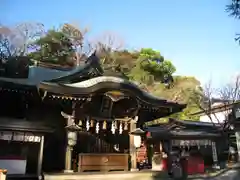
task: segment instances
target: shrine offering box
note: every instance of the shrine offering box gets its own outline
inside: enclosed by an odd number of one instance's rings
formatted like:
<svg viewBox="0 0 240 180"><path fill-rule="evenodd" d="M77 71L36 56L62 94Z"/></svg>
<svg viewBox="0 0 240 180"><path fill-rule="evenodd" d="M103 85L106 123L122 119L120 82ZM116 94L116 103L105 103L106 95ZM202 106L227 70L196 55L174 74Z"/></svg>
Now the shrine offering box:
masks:
<svg viewBox="0 0 240 180"><path fill-rule="evenodd" d="M128 154L79 154L79 163L78 170L79 172L88 171L109 171L120 170L127 171L128 169Z"/></svg>

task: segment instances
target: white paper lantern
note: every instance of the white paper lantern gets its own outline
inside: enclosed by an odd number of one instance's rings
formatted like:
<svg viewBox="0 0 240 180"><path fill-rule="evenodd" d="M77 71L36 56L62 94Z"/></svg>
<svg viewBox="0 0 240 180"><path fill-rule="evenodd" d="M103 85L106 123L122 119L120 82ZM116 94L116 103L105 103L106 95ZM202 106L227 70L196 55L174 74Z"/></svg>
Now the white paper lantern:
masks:
<svg viewBox="0 0 240 180"><path fill-rule="evenodd" d="M96 125L96 133L98 134L100 129L99 126L99 122L97 122Z"/></svg>
<svg viewBox="0 0 240 180"><path fill-rule="evenodd" d="M116 128L115 127L115 123L113 121L111 127L112 134L115 134Z"/></svg>
<svg viewBox="0 0 240 180"><path fill-rule="evenodd" d="M90 128L90 124L88 119L86 122L86 128L88 132Z"/></svg>
<svg viewBox="0 0 240 180"><path fill-rule="evenodd" d="M121 121L119 128L119 134L122 134L123 130L122 122Z"/></svg>
<svg viewBox="0 0 240 180"><path fill-rule="evenodd" d="M137 149L138 148L141 146L141 136L134 136L134 145Z"/></svg>
<svg viewBox="0 0 240 180"><path fill-rule="evenodd" d="M77 139L77 132L69 131L67 133L68 141L68 145L72 146L76 145Z"/></svg>

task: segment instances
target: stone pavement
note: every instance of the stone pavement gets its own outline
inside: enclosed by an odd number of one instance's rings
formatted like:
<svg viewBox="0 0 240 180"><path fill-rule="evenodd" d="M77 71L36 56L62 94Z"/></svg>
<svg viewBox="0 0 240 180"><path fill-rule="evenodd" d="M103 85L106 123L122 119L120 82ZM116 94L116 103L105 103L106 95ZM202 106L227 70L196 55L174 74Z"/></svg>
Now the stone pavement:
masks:
<svg viewBox="0 0 240 180"><path fill-rule="evenodd" d="M226 170L223 170L215 175L208 176L196 177L191 176L187 179L196 180L239 180L240 178L240 164L235 164L233 167L225 169Z"/></svg>
<svg viewBox="0 0 240 180"><path fill-rule="evenodd" d="M45 180L86 180L90 179L101 180L113 180L111 179L118 180L172 180L164 173L143 172L142 173L138 172L137 173L133 172L134 173L128 172L127 173L121 172L122 173L118 172L114 173L110 173L102 174L104 173L99 174L97 173L81 174L75 173L71 175L63 174L49 175L45 174ZM203 175L189 176L188 180L240 180L240 164L238 164L233 167L219 171L219 172L209 175Z"/></svg>
<svg viewBox="0 0 240 180"><path fill-rule="evenodd" d="M240 178L240 169L236 170L233 169L229 170L214 177L190 177L187 179L192 180L239 180Z"/></svg>
<svg viewBox="0 0 240 180"><path fill-rule="evenodd" d="M239 180L240 178L240 169L232 169L228 171L227 171L224 173L214 178L214 180Z"/></svg>

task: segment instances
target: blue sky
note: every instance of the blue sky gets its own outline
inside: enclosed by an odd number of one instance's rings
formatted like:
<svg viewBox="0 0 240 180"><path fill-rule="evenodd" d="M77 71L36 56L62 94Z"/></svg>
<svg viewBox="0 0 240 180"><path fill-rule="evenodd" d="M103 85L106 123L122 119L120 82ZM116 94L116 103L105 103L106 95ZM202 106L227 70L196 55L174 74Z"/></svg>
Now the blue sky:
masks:
<svg viewBox="0 0 240 180"><path fill-rule="evenodd" d="M1 4L0 17L0 23L7 25L22 22L42 22L48 28L67 22L77 22L81 25L90 27L92 36L106 32L114 32L123 38L128 48L134 49L142 47L150 47L160 51L165 58L171 60L177 66L177 74L195 76L203 83L211 79L216 87L226 82L231 77L239 72L240 62L240 46L234 41L235 33L240 32L239 22L229 17L225 11L225 5L231 0L127 0L116 1L112 0L48 0L35 1L25 0L0 0Z"/></svg>

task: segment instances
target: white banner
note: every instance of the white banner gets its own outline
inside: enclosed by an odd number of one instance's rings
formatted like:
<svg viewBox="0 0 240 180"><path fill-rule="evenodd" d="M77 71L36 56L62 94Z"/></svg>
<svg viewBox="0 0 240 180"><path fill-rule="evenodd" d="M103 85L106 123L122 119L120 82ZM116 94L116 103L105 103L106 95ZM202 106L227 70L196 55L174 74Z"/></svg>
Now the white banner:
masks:
<svg viewBox="0 0 240 180"><path fill-rule="evenodd" d="M15 132L11 131L0 131L0 140L15 141L32 142L38 142L38 144L41 140L41 137L39 136L37 136L32 133Z"/></svg>

